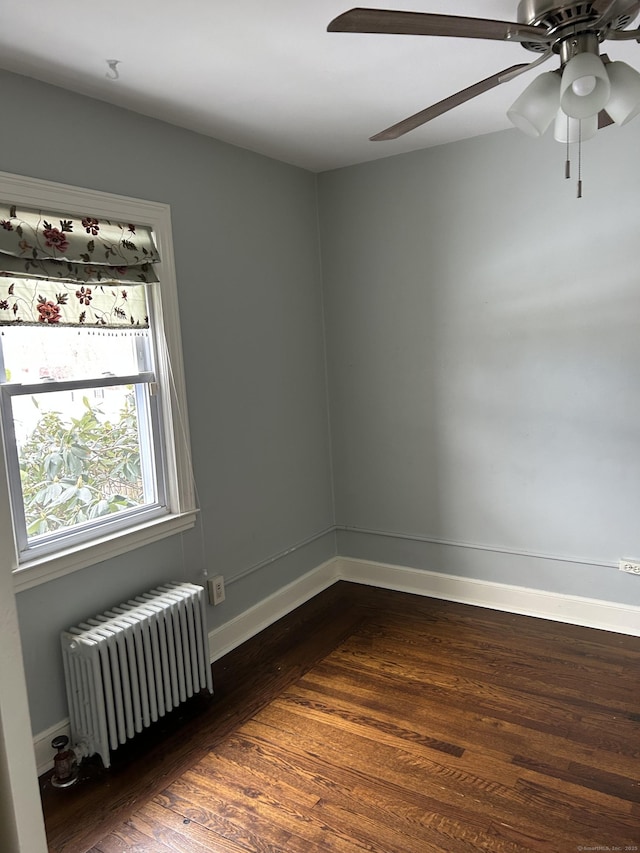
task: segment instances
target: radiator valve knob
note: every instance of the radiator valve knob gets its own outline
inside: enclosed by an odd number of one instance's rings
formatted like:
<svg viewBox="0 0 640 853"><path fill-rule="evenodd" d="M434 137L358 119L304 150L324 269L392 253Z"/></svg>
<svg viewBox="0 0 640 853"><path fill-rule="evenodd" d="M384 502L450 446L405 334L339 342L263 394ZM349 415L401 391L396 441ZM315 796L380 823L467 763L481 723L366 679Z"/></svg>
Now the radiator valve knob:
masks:
<svg viewBox="0 0 640 853"><path fill-rule="evenodd" d="M68 748L69 738L63 734L54 738L51 743L52 747L58 751L54 757L54 770L51 779L51 784L55 787L67 787L74 784L78 779L78 770L75 753L72 749Z"/></svg>

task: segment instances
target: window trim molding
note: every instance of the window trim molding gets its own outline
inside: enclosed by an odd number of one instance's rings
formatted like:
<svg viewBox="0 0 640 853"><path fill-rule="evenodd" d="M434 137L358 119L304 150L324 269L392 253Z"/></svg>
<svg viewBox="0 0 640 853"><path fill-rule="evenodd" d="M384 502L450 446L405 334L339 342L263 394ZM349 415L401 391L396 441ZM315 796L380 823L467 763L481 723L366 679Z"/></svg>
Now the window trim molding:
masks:
<svg viewBox="0 0 640 853"><path fill-rule="evenodd" d="M0 171L0 198L31 207L42 207L130 221L148 225L153 229L161 259L158 268L160 283L149 286L153 301L154 288L160 288L161 300L154 300L154 323L165 332L166 349L156 346L157 370L162 390L167 399L163 424L167 471L166 494L168 513L115 535L102 537L20 565L14 548L5 548L0 570L12 572L16 592L65 575L190 528L194 526L197 514L191 462L186 392L170 209L167 204L93 190ZM0 515L7 516L12 530L13 524L10 504L3 488L0 492ZM6 483L5 459L3 451L0 455L0 475Z"/></svg>
<svg viewBox="0 0 640 853"><path fill-rule="evenodd" d="M194 526L197 515L195 511L168 514L114 535L108 536L61 551L54 555L37 559L14 570L13 577L14 592L19 592L126 553L134 549L185 531Z"/></svg>

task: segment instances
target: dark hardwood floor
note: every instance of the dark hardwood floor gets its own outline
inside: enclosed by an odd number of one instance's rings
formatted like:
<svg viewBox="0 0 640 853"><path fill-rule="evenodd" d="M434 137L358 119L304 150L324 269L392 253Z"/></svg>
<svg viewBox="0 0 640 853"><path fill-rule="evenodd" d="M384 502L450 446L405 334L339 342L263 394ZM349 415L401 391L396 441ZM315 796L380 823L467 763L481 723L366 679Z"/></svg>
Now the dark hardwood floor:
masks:
<svg viewBox="0 0 640 853"><path fill-rule="evenodd" d="M174 715L116 752L112 768L105 772L98 761L84 762L79 785L59 791L43 776L41 787L51 853L322 853L384 853L561 851L640 850L640 639L431 599L339 583L214 664L215 697L198 697Z"/></svg>

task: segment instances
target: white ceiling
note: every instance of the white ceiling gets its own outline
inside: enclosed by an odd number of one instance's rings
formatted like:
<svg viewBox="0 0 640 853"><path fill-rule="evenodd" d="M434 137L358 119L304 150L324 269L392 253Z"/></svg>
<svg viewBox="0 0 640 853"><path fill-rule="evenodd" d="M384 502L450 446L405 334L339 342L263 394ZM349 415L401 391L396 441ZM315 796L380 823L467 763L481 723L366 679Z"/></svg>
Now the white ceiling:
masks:
<svg viewBox="0 0 640 853"><path fill-rule="evenodd" d="M494 41L391 35L326 33L329 20L359 3L340 0L111 0L107 3L66 0L64 4L33 0L5 7L0 28L0 67L82 93L317 172L508 128L505 110L533 77L525 75L484 94L393 142L368 142L369 136L441 99L508 66L537 58L518 44ZM516 21L517 0L373 0L359 5ZM612 59L623 59L640 68L640 54L635 43L607 43L605 49ZM106 79L109 59L120 60L118 81Z"/></svg>

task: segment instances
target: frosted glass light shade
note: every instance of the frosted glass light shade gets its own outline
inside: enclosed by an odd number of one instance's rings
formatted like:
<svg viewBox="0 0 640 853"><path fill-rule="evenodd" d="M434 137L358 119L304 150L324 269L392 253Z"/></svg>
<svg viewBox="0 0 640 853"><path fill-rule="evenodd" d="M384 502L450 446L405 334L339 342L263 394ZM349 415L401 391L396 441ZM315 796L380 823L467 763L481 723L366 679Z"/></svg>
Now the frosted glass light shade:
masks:
<svg viewBox="0 0 640 853"><path fill-rule="evenodd" d="M640 113L640 74L626 63L619 61L608 63L606 70L611 84L611 94L605 110L618 125L624 125Z"/></svg>
<svg viewBox="0 0 640 853"><path fill-rule="evenodd" d="M554 128L554 137L558 142L571 144L576 143L580 140L585 141L595 136L598 130L598 116L594 115L581 120L569 117L560 110L557 113Z"/></svg>
<svg viewBox="0 0 640 853"><path fill-rule="evenodd" d="M507 116L515 126L530 136L539 137L547 130L557 111L560 97L560 76L554 72L547 72L538 76L522 93L507 112Z"/></svg>
<svg viewBox="0 0 640 853"><path fill-rule="evenodd" d="M581 119L596 115L604 108L610 98L610 82L602 60L596 54L585 52L576 55L567 62L562 76L560 100L560 106L564 113L572 118Z"/></svg>

